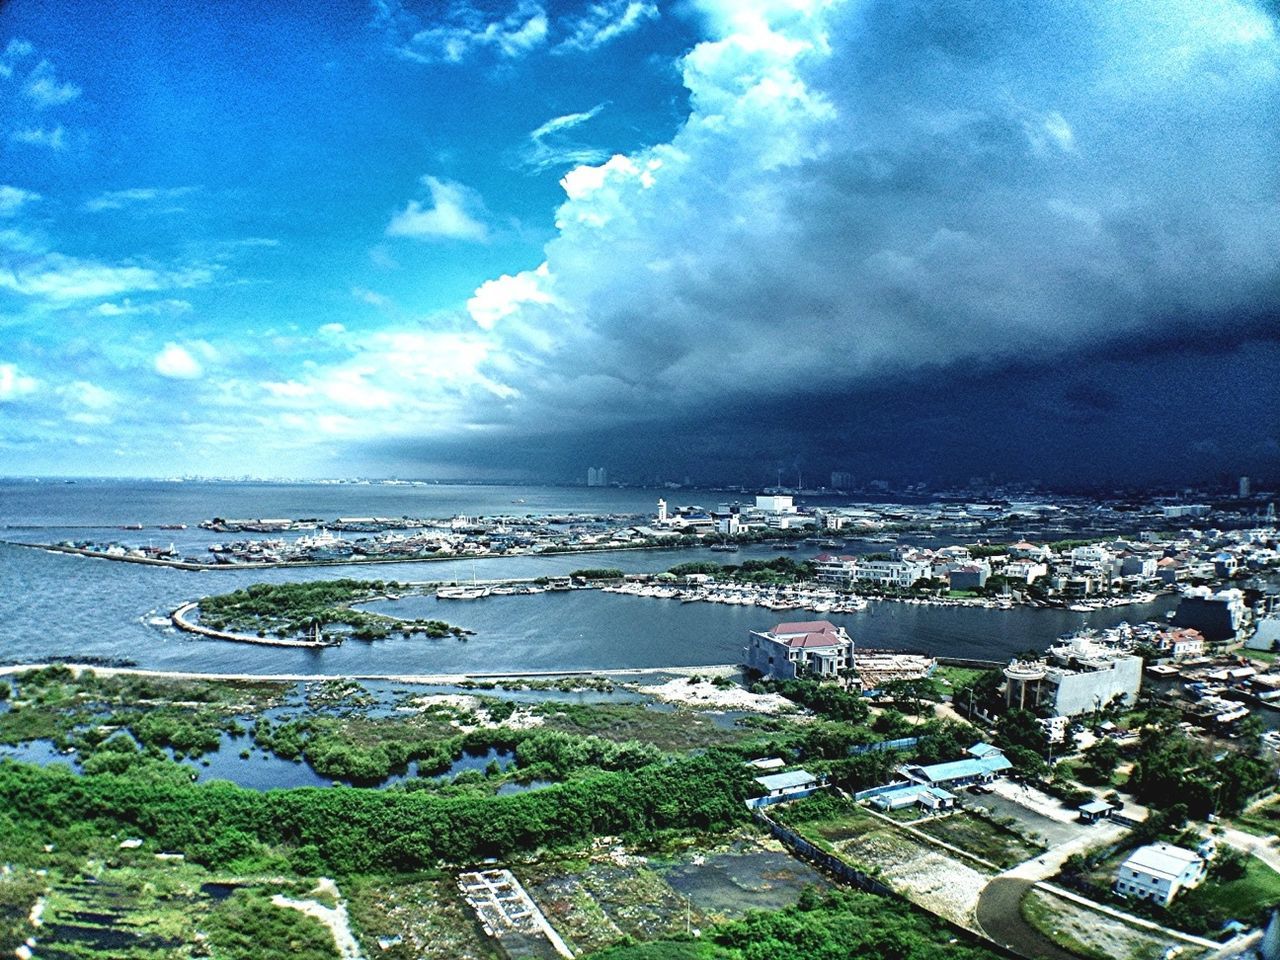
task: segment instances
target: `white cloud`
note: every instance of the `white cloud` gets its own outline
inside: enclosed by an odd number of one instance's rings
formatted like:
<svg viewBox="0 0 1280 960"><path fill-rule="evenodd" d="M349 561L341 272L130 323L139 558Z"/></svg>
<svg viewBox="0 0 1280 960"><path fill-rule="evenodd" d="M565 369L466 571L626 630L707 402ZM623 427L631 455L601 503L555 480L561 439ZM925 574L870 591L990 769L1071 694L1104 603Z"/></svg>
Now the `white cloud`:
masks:
<svg viewBox="0 0 1280 960"><path fill-rule="evenodd" d="M500 320L517 312L523 305L532 304L549 305L555 303L555 298L547 288L550 280L548 266L545 262L535 270L512 275L504 275L494 280L487 281L478 288L466 304L468 313L477 325L491 331Z"/></svg>
<svg viewBox="0 0 1280 960"><path fill-rule="evenodd" d="M54 127L48 127L26 128L17 130L10 134L10 138L13 142L26 145L44 147L59 153L66 148L66 134L63 126L59 124Z"/></svg>
<svg viewBox="0 0 1280 960"><path fill-rule="evenodd" d="M82 299L111 297L126 293L195 286L206 283L212 278L212 269L198 266L167 270L135 265L113 265L75 258L56 253L49 253L0 273L0 289L8 289L16 293L57 302L68 302Z"/></svg>
<svg viewBox="0 0 1280 960"><path fill-rule="evenodd" d="M34 53L34 47L30 42L20 38L14 38L9 41L0 57L0 79L8 79L12 77L18 61Z"/></svg>
<svg viewBox="0 0 1280 960"><path fill-rule="evenodd" d="M357 286L351 289L351 294L354 298L363 303L381 310L389 310L395 307L394 301L385 295L369 289Z"/></svg>
<svg viewBox="0 0 1280 960"><path fill-rule="evenodd" d="M571 33L557 48L587 51L596 49L627 33L636 29L646 21L658 18L659 12L656 4L642 0L609 0L605 2L592 4L585 15L579 18L570 25Z"/></svg>
<svg viewBox="0 0 1280 960"><path fill-rule="evenodd" d="M79 97L82 91L79 87L69 82L58 82L53 66L49 61L43 60L32 72L23 88L23 93L38 111L67 103Z"/></svg>
<svg viewBox="0 0 1280 960"><path fill-rule="evenodd" d="M483 202L476 192L457 182L427 176L422 179L430 194L430 207L414 199L392 218L386 230L387 235L433 240L438 239L455 239L481 241L487 239L488 231L483 219L485 214Z"/></svg>
<svg viewBox="0 0 1280 960"><path fill-rule="evenodd" d="M177 299L167 299L141 303L137 303L126 297L121 303L105 302L96 307L96 312L103 316L152 315L168 315L188 313L194 309L189 301Z"/></svg>
<svg viewBox="0 0 1280 960"><path fill-rule="evenodd" d="M23 207L40 199L40 194L8 185L0 185L0 217L11 217L16 215Z"/></svg>
<svg viewBox="0 0 1280 960"><path fill-rule="evenodd" d="M608 151L576 142L565 136L566 132L585 124L599 114L606 104L600 103L588 110L564 115L550 119L531 132L527 144L521 152L520 161L523 165L540 171L557 166L599 163L608 156Z"/></svg>
<svg viewBox="0 0 1280 960"><path fill-rule="evenodd" d="M174 202L195 192L197 188L187 186L174 188L133 188L106 192L91 199L84 204L84 209L89 212L98 212L124 209L130 207L144 207L150 209L162 208L163 212L179 212L183 208Z"/></svg>
<svg viewBox="0 0 1280 960"><path fill-rule="evenodd" d="M190 380L200 378L204 372L203 366L187 348L173 342L168 342L156 356L153 365L155 372L164 377L172 379Z"/></svg>
<svg viewBox="0 0 1280 960"><path fill-rule="evenodd" d="M492 20L466 3L454 4L440 21L425 24L415 15L406 10L398 0L376 0L374 25L385 32L392 49L402 58L422 63L459 63L480 49L490 49L507 58L523 56L546 42L549 24L545 9L531 0L520 0L507 15Z"/></svg>
<svg viewBox="0 0 1280 960"><path fill-rule="evenodd" d="M0 362L0 402L12 401L35 392L40 387L40 382L35 378L24 373L14 363Z"/></svg>

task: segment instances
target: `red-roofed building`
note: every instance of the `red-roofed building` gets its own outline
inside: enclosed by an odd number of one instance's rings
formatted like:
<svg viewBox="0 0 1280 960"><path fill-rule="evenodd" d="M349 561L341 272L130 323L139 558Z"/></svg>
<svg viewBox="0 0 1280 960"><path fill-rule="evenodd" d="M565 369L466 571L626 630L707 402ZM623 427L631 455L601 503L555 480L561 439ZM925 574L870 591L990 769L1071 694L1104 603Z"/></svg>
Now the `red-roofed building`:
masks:
<svg viewBox="0 0 1280 960"><path fill-rule="evenodd" d="M825 620L779 623L769 631L750 631L746 655L746 665L769 679L793 679L799 676L822 677L836 677L841 671L853 666L854 644L843 627L838 627Z"/></svg>

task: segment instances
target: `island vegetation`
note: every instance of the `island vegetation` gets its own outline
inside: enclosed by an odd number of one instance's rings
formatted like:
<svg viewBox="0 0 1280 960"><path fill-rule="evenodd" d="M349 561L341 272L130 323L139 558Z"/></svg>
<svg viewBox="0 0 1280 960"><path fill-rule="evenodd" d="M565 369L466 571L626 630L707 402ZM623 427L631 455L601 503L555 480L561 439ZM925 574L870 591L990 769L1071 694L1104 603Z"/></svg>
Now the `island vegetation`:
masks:
<svg viewBox="0 0 1280 960"><path fill-rule="evenodd" d="M332 642L348 636L360 640L383 640L395 632L405 636L422 635L430 638L463 637L467 631L439 620L404 620L356 608L355 604L387 597L391 592L408 588L393 581L340 579L276 584L260 583L226 594L203 598L199 605L201 623L211 629L285 638L325 638Z"/></svg>

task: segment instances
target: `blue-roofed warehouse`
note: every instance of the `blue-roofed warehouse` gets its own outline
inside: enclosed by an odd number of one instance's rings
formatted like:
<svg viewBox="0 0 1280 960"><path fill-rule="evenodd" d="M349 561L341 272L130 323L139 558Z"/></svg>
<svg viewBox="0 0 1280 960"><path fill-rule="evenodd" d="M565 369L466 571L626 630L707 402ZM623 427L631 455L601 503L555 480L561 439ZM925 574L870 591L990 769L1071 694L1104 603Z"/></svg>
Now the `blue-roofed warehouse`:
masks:
<svg viewBox="0 0 1280 960"><path fill-rule="evenodd" d="M899 769L910 781L933 786L956 787L974 783L988 782L1004 771L1011 768L1012 764L1002 752L989 745L978 745L982 755L958 760L924 766L918 765L908 765Z"/></svg>

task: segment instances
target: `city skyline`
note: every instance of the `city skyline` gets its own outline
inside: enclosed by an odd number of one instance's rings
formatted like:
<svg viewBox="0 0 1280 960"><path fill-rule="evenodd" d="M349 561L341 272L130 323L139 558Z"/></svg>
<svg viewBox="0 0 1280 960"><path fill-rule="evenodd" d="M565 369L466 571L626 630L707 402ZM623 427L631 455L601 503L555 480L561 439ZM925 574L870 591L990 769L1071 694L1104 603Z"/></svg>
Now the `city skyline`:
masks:
<svg viewBox="0 0 1280 960"><path fill-rule="evenodd" d="M1280 472L1279 151L1280 52L1274 7L1251 2L1075 4L1044 11L1016 6L790 2L404 4L388 1L318 9L105 6L91 24L72 4L7 3L0 17L0 472L10 475L244 474L478 477L563 480L605 463L611 476L767 477L776 471L944 479L990 474L1049 483L1177 483L1248 474L1264 484Z"/></svg>

